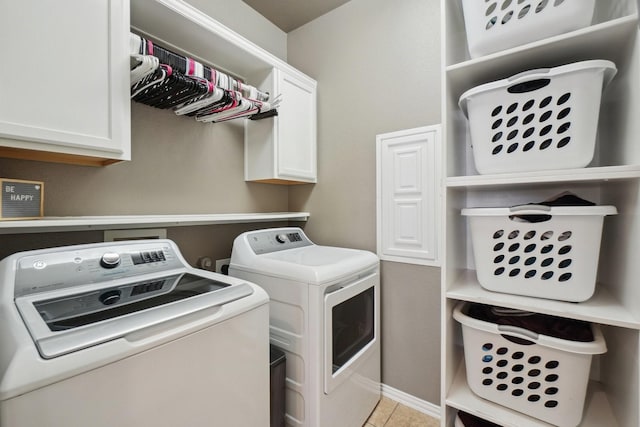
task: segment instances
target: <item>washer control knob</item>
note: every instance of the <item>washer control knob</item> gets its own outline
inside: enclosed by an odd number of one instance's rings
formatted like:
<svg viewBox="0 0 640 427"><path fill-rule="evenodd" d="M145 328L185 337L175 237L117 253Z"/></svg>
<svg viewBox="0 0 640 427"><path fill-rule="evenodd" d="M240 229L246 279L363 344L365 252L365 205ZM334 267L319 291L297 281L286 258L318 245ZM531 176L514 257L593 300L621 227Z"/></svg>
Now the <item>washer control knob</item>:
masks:
<svg viewBox="0 0 640 427"><path fill-rule="evenodd" d="M110 269L117 267L120 263L121 262L121 258L119 254L114 252L107 252L102 255L102 256L100 260L100 264L103 268Z"/></svg>
<svg viewBox="0 0 640 427"><path fill-rule="evenodd" d="M105 305L111 305L119 301L121 297L121 291L117 289L113 290L110 290L105 292L99 296L99 301Z"/></svg>
<svg viewBox="0 0 640 427"><path fill-rule="evenodd" d="M276 236L276 241L279 243L284 244L287 240L287 236L284 234L280 234Z"/></svg>

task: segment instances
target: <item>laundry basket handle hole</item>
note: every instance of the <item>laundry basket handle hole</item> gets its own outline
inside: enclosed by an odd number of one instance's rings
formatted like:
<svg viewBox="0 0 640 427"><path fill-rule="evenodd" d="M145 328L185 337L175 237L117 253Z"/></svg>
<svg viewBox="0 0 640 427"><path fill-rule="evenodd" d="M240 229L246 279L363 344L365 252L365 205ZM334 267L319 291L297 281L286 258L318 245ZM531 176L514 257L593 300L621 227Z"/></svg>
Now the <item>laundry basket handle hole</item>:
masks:
<svg viewBox="0 0 640 427"><path fill-rule="evenodd" d="M509 93L516 94L531 92L538 90L545 87L549 85L551 80L546 78L544 79L540 79L528 81L520 83L510 86L507 90Z"/></svg>
<svg viewBox="0 0 640 427"><path fill-rule="evenodd" d="M510 212L515 213L529 213L530 210L531 213L538 214L542 212L551 212L551 207L547 205L531 204L525 204L521 205L513 206L509 208Z"/></svg>
<svg viewBox="0 0 640 427"><path fill-rule="evenodd" d="M552 215L510 215L509 218L512 221L516 222L537 223L544 222L548 221L552 219Z"/></svg>
<svg viewBox="0 0 640 427"><path fill-rule="evenodd" d="M549 221L553 216L548 214L551 210L550 206L529 204L527 205L520 205L511 207L510 212L515 214L509 216L510 221L521 222L536 223Z"/></svg>
<svg viewBox="0 0 640 427"><path fill-rule="evenodd" d="M501 334L501 336L509 341L522 345L534 345L538 339L538 334L529 330L515 326L507 325L498 325L498 330Z"/></svg>
<svg viewBox="0 0 640 427"><path fill-rule="evenodd" d="M541 68L539 69L534 69L521 72L512 76L507 79L510 82L516 83L520 83L524 80L530 77L539 77L544 80L544 75L548 75L551 69L547 68Z"/></svg>

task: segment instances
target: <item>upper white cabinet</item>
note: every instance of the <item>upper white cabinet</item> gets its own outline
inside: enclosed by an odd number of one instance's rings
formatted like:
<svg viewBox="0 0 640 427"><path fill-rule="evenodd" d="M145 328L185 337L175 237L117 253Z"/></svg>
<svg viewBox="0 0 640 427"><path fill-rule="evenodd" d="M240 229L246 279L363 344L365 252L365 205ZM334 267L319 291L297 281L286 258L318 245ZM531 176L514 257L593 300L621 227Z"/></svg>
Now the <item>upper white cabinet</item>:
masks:
<svg viewBox="0 0 640 427"><path fill-rule="evenodd" d="M462 0L442 0L443 32L443 97L442 101L444 168L444 238L442 280L442 427L454 427L456 411L461 410L506 427L546 427L551 425L537 419L533 410L526 414L484 399L471 391L468 385L460 325L453 317L453 309L462 301L519 309L596 323L601 326L608 352L594 357L583 417L579 427L599 427L604 426L637 427L640 423L640 379L639 375L640 337L640 298L638 253L640 238L640 145L637 138L640 133L640 43L636 0L597 0L592 23L588 27L475 58L468 54ZM553 67L595 58L615 62L618 72L603 94L593 161L586 168L545 171L480 174L475 168L468 122L458 104L461 95L476 86L506 78L528 70ZM585 302L574 303L487 291L478 282L468 219L460 214L462 209L480 207L506 207L544 200L563 191L569 191L600 205L613 205L619 214L605 218L601 244L595 295ZM505 21L508 7L518 9L509 18L513 19L564 2L548 0L529 2L494 0L481 3Z"/></svg>
<svg viewBox="0 0 640 427"><path fill-rule="evenodd" d="M115 0L47 2L27 0L23 1L3 1L0 18L0 55L5 59L0 71L0 156L5 157L99 165L130 159L130 119L128 42L129 20L129 0Z"/></svg>
<svg viewBox="0 0 640 427"><path fill-rule="evenodd" d="M245 129L245 180L278 183L316 182L316 82L278 58L236 33L182 0L134 0L131 4L131 27L134 32L150 39L167 48L213 66L245 81L263 91L269 92L274 98L281 93L282 99L277 116L247 123Z"/></svg>
<svg viewBox="0 0 640 427"><path fill-rule="evenodd" d="M381 260L424 265L440 266L438 252L440 225L440 190L441 186L440 165L440 126L436 125L376 135L377 153L377 253Z"/></svg>
<svg viewBox="0 0 640 427"><path fill-rule="evenodd" d="M245 180L273 183L316 183L316 82L301 74L289 69L273 69L260 85L263 90L283 96L276 118L255 121L247 120L245 124Z"/></svg>

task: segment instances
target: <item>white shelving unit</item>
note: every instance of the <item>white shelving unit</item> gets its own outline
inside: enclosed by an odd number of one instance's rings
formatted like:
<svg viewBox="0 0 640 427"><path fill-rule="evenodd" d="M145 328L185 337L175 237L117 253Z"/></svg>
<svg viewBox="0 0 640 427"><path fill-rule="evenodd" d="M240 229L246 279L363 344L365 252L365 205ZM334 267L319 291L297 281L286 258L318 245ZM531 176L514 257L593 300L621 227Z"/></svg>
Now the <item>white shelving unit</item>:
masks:
<svg viewBox="0 0 640 427"><path fill-rule="evenodd" d="M445 199L443 213L445 224L444 261L442 271L442 427L452 427L458 409L504 426L513 427L549 426L537 419L483 399L474 394L467 385L460 325L452 317L453 308L460 300L521 309L598 323L602 326L608 349L607 353L594 358L588 395L581 427L637 427L640 423L640 295L638 254L640 250L640 118L640 47L637 4L634 0L597 0L593 24L586 28L475 59L469 59L461 0L442 0L443 38L443 159L445 170ZM594 160L587 168L544 172L479 175L474 166L466 119L458 106L458 99L463 92L478 85L505 78L525 70L559 65L588 59L607 59L617 64L618 74L603 95ZM477 281L467 221L459 212L466 207L502 207L542 200L566 190L599 204L616 206L619 214L605 219L595 296L583 303L568 303L485 291Z"/></svg>
<svg viewBox="0 0 640 427"><path fill-rule="evenodd" d="M182 0L133 0L131 4L131 28L133 32L149 39L171 50L212 66L257 87L273 96L283 94L277 117L245 123L245 180L280 184L313 183L317 182L316 135L316 100L317 82L311 78Z"/></svg>
<svg viewBox="0 0 640 427"><path fill-rule="evenodd" d="M68 231L102 230L165 227L244 223L290 221L306 221L310 215L308 212L297 212L293 213L240 213L218 214L168 215L142 215L120 216L91 216L69 217L47 217L35 220L13 220L0 222L0 234L32 233Z"/></svg>

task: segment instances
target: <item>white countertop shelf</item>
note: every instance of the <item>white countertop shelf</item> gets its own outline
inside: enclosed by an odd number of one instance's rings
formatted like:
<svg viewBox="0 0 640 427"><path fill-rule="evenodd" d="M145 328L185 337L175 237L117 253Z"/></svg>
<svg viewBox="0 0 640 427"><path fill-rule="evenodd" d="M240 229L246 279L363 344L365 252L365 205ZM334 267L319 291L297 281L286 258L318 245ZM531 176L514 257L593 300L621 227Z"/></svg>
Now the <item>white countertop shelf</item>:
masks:
<svg viewBox="0 0 640 427"><path fill-rule="evenodd" d="M0 221L0 234L9 234L74 231L166 227L225 224L291 221L306 221L310 215L308 212L285 212L283 213L242 213L208 214L162 215L139 215L105 216L53 217L45 217L41 219L29 220L10 220Z"/></svg>
<svg viewBox="0 0 640 427"><path fill-rule="evenodd" d="M446 399L446 404L457 409L496 423L505 427L543 427L552 425L481 398L475 395L467 385L466 370L463 361L459 367ZM584 415L579 427L614 427L618 425L607 397L600 384L592 381L589 385L586 398Z"/></svg>
<svg viewBox="0 0 640 427"><path fill-rule="evenodd" d="M475 270L465 270L449 288L446 293L447 297L453 299L525 310L532 310L544 314L566 317L602 324L634 329L640 329L640 320L617 300L603 285L597 284L594 296L585 302L575 303L493 292L483 289L477 280Z"/></svg>
<svg viewBox="0 0 640 427"><path fill-rule="evenodd" d="M514 186L547 183L551 184L558 183L570 183L589 182L637 179L640 178L640 165L625 165L621 166L614 166L594 167L575 169L540 171L530 172L461 176L448 177L445 185L449 188L456 188L506 186Z"/></svg>

